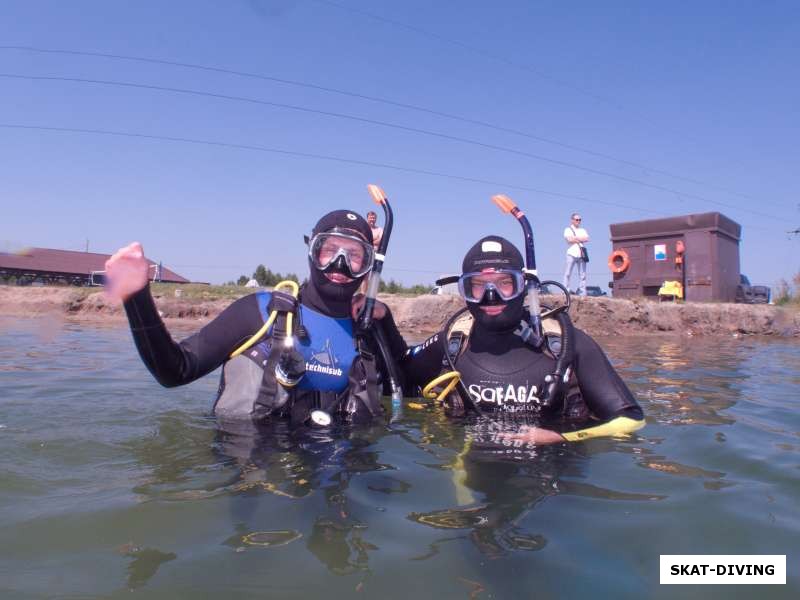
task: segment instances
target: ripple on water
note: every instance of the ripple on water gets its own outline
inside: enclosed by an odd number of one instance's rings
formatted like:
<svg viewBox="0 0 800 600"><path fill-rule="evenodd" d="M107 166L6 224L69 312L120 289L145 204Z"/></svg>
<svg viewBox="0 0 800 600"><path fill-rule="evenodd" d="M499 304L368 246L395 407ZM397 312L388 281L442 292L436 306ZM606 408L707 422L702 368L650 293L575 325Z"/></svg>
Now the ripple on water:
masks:
<svg viewBox="0 0 800 600"><path fill-rule="evenodd" d="M576 597L609 585L622 597L652 597L660 554L683 553L797 554L800 550L800 519L795 511L800 493L800 417L794 407L800 360L798 344L649 337L602 340L607 352L646 410L648 426L630 438L592 440L567 446L509 453L477 442L470 424L453 422L426 404L394 424L297 435L280 424L258 429L243 423L219 423L203 416L217 388L216 374L182 389L166 390L155 384L138 359L127 331L71 325L39 331L8 327L0 338L0 384L6 395L0 404L0 538L7 566L2 589L12 596L116 597L144 587L151 597L209 596L252 597L259 595L352 597L354 591L378 597L416 594L422 597L521 597L533 590L541 597ZM709 589L704 598L724 598L722 590Z"/></svg>

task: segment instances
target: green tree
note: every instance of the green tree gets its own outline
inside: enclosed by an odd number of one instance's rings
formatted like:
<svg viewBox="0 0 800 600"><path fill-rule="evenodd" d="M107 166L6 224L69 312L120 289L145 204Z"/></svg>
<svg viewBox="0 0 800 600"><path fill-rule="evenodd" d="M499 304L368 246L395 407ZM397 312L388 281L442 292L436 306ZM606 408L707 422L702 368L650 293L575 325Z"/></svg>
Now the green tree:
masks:
<svg viewBox="0 0 800 600"><path fill-rule="evenodd" d="M259 264L253 274L252 278L256 280L259 285L263 287L266 286L271 285L270 281L273 276L271 272L267 270L263 264Z"/></svg>
<svg viewBox="0 0 800 600"><path fill-rule="evenodd" d="M290 280L299 283L299 277L293 273L288 273L284 275L279 272L274 272L262 265L258 265L252 277L258 282L260 286L265 286L270 287L274 286L280 282L286 280Z"/></svg>
<svg viewBox="0 0 800 600"><path fill-rule="evenodd" d="M429 293L433 289L432 286L418 284L408 287L404 286L392 279L387 282L381 280L379 287L379 293L409 294L410 295L420 295Z"/></svg>
<svg viewBox="0 0 800 600"><path fill-rule="evenodd" d="M236 283L236 285L240 286L244 286L249 280L249 278L245 275L241 275L238 279Z"/></svg>

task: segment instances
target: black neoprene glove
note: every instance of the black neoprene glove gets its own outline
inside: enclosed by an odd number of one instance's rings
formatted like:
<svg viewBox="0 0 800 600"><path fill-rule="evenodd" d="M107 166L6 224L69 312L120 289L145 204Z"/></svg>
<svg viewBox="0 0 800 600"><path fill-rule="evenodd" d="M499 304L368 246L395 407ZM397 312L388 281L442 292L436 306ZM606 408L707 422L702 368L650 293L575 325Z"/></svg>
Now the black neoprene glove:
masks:
<svg viewBox="0 0 800 600"><path fill-rule="evenodd" d="M298 300L290 294L278 291L273 291L271 294L271 298L268 307L268 312L270 313L275 310L283 312L296 312L298 307Z"/></svg>
<svg viewBox="0 0 800 600"><path fill-rule="evenodd" d="M276 377L283 385L290 386L296 385L305 374L305 361L302 355L295 348L289 348L282 350L275 371Z"/></svg>

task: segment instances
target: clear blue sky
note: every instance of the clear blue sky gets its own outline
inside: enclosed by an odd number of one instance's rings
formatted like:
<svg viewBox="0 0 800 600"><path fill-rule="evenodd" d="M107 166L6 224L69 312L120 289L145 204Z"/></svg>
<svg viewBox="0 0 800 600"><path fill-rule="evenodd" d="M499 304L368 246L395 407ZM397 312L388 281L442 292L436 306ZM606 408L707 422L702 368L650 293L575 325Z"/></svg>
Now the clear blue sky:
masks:
<svg viewBox="0 0 800 600"><path fill-rule="evenodd" d="M432 281L439 273L457 271L465 250L483 234L497 233L521 244L519 226L489 203L492 193L509 193L532 218L540 271L558 279L564 263L563 229L572 210L581 212L591 237L590 283L606 285L609 223L718 209L743 225L742 269L755 282L772 284L797 272L800 238L784 233L799 226L800 128L800 2L534 2L529 0L469 1L266 0L108 3L19 0L0 3L0 45L136 56L255 73L375 96L498 125L612 157L603 157L510 133L372 101L224 73L95 57L0 49L0 74L96 79L194 90L341 113L430 131L532 154L537 158L385 126L245 102L129 87L0 77L0 122L5 124L103 130L251 145L381 163L496 182L487 184L368 166L206 145L73 133L0 128L0 243L74 249L109 252L135 239L143 243L148 256L195 280L221 282L252 272L257 263L303 275L307 269L302 238L321 214L335 208L371 209L366 183L380 183L392 198L397 221L384 274L407 283ZM564 197L511 188L511 184L570 196ZM611 177L542 159L616 175Z"/></svg>

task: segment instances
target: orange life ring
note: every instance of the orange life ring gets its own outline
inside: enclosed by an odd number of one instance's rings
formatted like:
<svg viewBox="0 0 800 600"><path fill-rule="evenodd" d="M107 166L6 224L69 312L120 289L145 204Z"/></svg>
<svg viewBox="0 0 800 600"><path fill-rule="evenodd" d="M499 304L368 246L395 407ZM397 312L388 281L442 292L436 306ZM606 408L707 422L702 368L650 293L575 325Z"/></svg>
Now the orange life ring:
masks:
<svg viewBox="0 0 800 600"><path fill-rule="evenodd" d="M613 251L610 255L608 261L608 265L612 273L621 273L627 270L630 265L630 258L625 250L618 249Z"/></svg>

